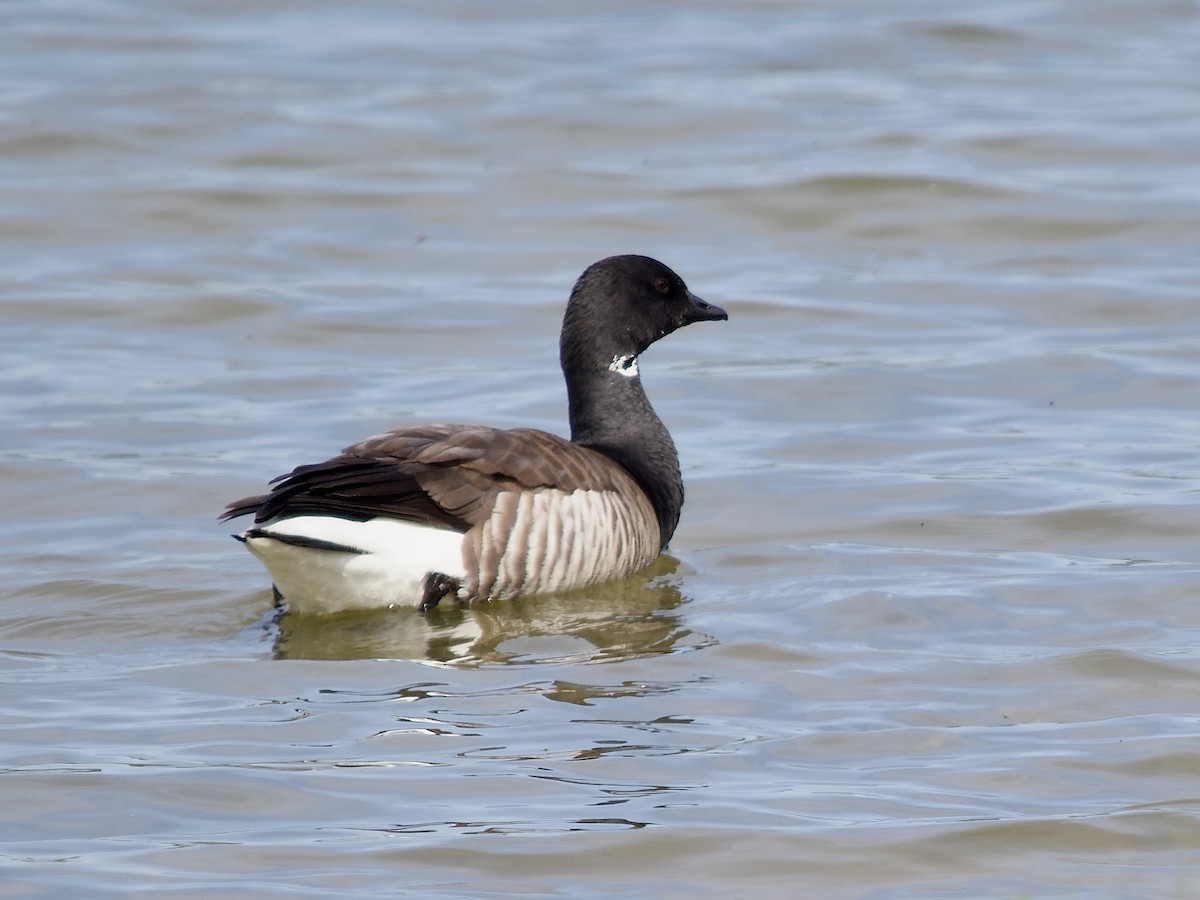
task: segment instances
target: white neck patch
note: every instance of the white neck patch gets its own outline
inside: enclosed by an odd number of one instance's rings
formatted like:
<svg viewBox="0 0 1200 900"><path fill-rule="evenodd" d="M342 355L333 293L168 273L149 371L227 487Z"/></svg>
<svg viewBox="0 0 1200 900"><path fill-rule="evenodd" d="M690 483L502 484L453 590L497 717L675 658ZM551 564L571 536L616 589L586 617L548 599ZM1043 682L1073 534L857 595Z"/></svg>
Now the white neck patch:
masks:
<svg viewBox="0 0 1200 900"><path fill-rule="evenodd" d="M608 368L612 372L616 373L629 378L638 377L639 375L637 356L632 355L618 356L614 357Z"/></svg>

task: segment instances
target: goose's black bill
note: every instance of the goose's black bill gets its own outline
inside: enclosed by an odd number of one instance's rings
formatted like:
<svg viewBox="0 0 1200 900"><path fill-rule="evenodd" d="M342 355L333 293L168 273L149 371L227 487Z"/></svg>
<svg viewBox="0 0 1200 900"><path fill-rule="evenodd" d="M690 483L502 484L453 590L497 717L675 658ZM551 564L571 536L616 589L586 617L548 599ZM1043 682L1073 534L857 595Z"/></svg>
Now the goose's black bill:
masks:
<svg viewBox="0 0 1200 900"><path fill-rule="evenodd" d="M726 311L719 307L702 299L689 291L688 296L689 304L685 314L684 325L702 321L720 321L729 319Z"/></svg>

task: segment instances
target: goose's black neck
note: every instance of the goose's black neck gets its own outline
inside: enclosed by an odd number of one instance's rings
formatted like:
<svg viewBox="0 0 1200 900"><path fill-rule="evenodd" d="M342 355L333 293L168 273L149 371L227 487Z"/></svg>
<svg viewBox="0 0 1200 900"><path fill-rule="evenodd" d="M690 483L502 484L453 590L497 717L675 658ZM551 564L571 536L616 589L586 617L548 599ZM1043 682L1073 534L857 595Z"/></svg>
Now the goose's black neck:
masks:
<svg viewBox="0 0 1200 900"><path fill-rule="evenodd" d="M692 322L726 319L726 312L692 294L678 275L659 262L648 257L628 255L607 258L587 268L575 284L563 319L559 355L567 384L572 441L608 456L630 473L650 501L658 521L662 546L666 545L678 524L684 493L676 449L668 431L650 406L637 371L637 356L657 340Z"/></svg>
<svg viewBox="0 0 1200 900"><path fill-rule="evenodd" d="M613 355L606 361L601 358L585 363L564 353L563 366L567 384L572 441L613 459L631 475L646 495L655 511L660 529L661 546L665 548L679 521L684 493L677 452L670 434L649 403L638 374L636 356Z"/></svg>

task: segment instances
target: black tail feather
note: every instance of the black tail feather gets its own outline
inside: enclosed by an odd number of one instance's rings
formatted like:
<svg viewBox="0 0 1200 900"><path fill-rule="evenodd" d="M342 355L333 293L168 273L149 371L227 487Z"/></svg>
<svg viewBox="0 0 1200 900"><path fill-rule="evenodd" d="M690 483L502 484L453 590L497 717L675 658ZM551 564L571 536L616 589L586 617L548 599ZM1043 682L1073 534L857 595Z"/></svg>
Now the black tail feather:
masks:
<svg viewBox="0 0 1200 900"><path fill-rule="evenodd" d="M249 538L267 538L291 545L304 548L354 554L365 555L368 551L352 546L302 535L297 535L275 532L257 528L253 528L240 535L234 535L235 539L245 542Z"/></svg>

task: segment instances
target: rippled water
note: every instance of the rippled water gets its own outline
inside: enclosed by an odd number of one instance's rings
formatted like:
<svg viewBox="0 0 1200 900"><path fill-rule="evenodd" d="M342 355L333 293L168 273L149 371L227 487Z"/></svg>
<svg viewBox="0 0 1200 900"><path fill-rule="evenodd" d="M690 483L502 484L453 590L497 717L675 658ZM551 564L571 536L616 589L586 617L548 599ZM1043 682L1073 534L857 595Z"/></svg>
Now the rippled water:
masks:
<svg viewBox="0 0 1200 900"><path fill-rule="evenodd" d="M72 6L13 1L0 10L0 791L0 869L4 896L507 895L714 897L1190 897L1200 891L1200 516L1200 255L1200 6L1193 2L959 3L439 4L424 11L387 5L109 1ZM444 419L566 428L554 339L567 289L585 264L616 251L656 254L731 315L729 323L691 327L646 354L642 374L683 455L689 502L669 555L645 576L577 595L474 608L273 622L267 579L213 516L272 476L391 425Z"/></svg>

